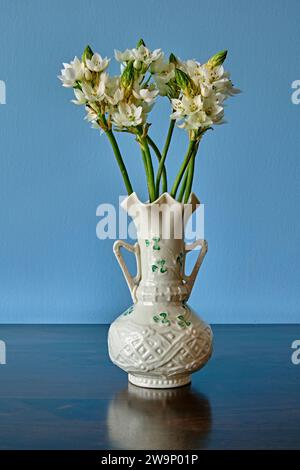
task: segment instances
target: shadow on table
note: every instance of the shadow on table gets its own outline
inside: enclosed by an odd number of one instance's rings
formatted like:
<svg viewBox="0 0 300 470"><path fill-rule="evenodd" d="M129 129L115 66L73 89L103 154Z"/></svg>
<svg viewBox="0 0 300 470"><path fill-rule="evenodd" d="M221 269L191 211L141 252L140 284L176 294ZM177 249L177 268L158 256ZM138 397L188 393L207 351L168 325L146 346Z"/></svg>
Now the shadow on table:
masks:
<svg viewBox="0 0 300 470"><path fill-rule="evenodd" d="M122 449L160 449L164 450L173 449L199 449L205 444L210 432L212 419L210 402L204 395L194 391L190 386L174 389L165 390L159 389L144 389L128 384L128 388L122 391L112 398L108 408L107 419L107 435L112 447Z"/></svg>

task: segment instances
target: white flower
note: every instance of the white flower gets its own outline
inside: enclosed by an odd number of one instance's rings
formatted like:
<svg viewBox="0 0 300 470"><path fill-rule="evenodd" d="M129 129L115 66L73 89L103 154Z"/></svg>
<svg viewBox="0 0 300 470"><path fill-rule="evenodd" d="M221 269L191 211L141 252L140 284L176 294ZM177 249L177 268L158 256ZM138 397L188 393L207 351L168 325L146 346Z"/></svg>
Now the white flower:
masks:
<svg viewBox="0 0 300 470"><path fill-rule="evenodd" d="M224 95L217 94L213 94L209 97L204 99L203 106L203 108L206 114L213 123L221 123L222 120L224 115L224 109L222 105L225 97Z"/></svg>
<svg viewBox="0 0 300 470"><path fill-rule="evenodd" d="M107 80L105 96L110 105L115 106L124 98L124 90L120 85L120 77L110 77L108 81Z"/></svg>
<svg viewBox="0 0 300 470"><path fill-rule="evenodd" d="M189 116L202 110L203 108L203 100L201 94L194 97L184 96L180 99L173 99L171 100L174 111L171 116L172 119L180 119L186 117L184 116Z"/></svg>
<svg viewBox="0 0 300 470"><path fill-rule="evenodd" d="M197 130L201 128L205 128L209 127L213 124L212 120L208 117L204 111L198 111L198 112L191 115L186 118L183 123L178 126L178 127L183 128L187 130Z"/></svg>
<svg viewBox="0 0 300 470"><path fill-rule="evenodd" d="M157 49L152 52L144 45L141 45L137 48L131 49L127 49L123 52L115 50L115 57L118 62L125 64L129 61L134 61L134 67L138 70L143 68L147 68L154 62L160 59L163 54L161 49Z"/></svg>
<svg viewBox="0 0 300 470"><path fill-rule="evenodd" d="M97 53L94 53L91 59L86 59L86 64L89 70L95 72L100 72L104 71L107 67L109 63L109 59L106 58L102 59L101 55Z"/></svg>
<svg viewBox="0 0 300 470"><path fill-rule="evenodd" d="M114 92L113 96L106 95L106 97L110 105L115 106L123 99L124 95L124 90L119 88Z"/></svg>
<svg viewBox="0 0 300 470"><path fill-rule="evenodd" d="M114 52L115 58L118 62L125 63L131 60L134 60L133 50L127 49L123 52L116 50Z"/></svg>
<svg viewBox="0 0 300 470"><path fill-rule="evenodd" d="M143 110L141 106L136 107L134 104L120 103L118 107L117 111L112 114L111 118L115 125L120 128L127 127L133 127L137 126L142 123L142 112Z"/></svg>
<svg viewBox="0 0 300 470"><path fill-rule="evenodd" d="M141 100L149 104L153 103L155 99L159 93L159 91L152 86L151 86L147 88L139 88L138 84L136 84L132 91L135 98L139 100Z"/></svg>
<svg viewBox="0 0 300 470"><path fill-rule="evenodd" d="M159 91L154 89L152 90L149 88L143 88L145 89L141 89L139 93L142 100L146 102L147 103L151 104L155 99L159 93Z"/></svg>
<svg viewBox="0 0 300 470"><path fill-rule="evenodd" d="M205 63L201 68L203 76L206 82L210 86L215 90L225 95L225 97L232 96L236 94L240 93L240 89L234 88L232 82L231 82L229 73L224 71L223 65L212 68L208 67Z"/></svg>
<svg viewBox="0 0 300 470"><path fill-rule="evenodd" d="M121 101L123 100L124 96L124 90L119 88L114 92L113 96L106 95L106 97L110 105L115 106Z"/></svg>
<svg viewBox="0 0 300 470"><path fill-rule="evenodd" d="M146 47L144 45L140 45L137 49L132 49L133 56L135 60L140 62L148 67L149 66L154 62L158 60L162 55L162 53L161 49L157 49L152 52Z"/></svg>
<svg viewBox="0 0 300 470"><path fill-rule="evenodd" d="M98 86L96 88L96 94L98 101L103 101L101 100L105 99L106 93L106 87L109 81L109 77L108 74L104 72L100 75L99 80Z"/></svg>
<svg viewBox="0 0 300 470"><path fill-rule="evenodd" d="M207 66L207 64L203 64L201 67L201 71L203 75L203 76L207 82L212 83L223 78L225 73L224 71L224 67L222 65L220 66L215 67L211 68L212 67Z"/></svg>
<svg viewBox="0 0 300 470"><path fill-rule="evenodd" d="M154 80L160 95L165 96L169 93L169 88L168 84L175 76L175 64L164 61L163 55L159 59L151 64L150 69L151 73L153 74Z"/></svg>
<svg viewBox="0 0 300 470"><path fill-rule="evenodd" d="M211 93L210 97L205 98L200 94L193 97L184 96L180 99L172 99L172 106L174 110L170 117L178 121L182 121L179 125L179 127L189 130L194 130L207 128L213 124L220 124L224 122L223 120L224 110L222 105L225 98L224 95L217 93Z"/></svg>
<svg viewBox="0 0 300 470"><path fill-rule="evenodd" d="M97 100L97 99L94 88L93 88L91 83L89 82L83 82L82 85L82 92L86 100L86 101L93 102Z"/></svg>
<svg viewBox="0 0 300 470"><path fill-rule="evenodd" d="M82 91L84 96L86 100L90 102L101 101L105 99L106 84L108 80L108 76L105 72L100 75L98 84L93 87L91 82L83 82L82 85Z"/></svg>
<svg viewBox="0 0 300 470"><path fill-rule="evenodd" d="M201 65L200 63L194 60L188 60L185 62L181 62L179 63L179 67L193 79L202 76Z"/></svg>
<svg viewBox="0 0 300 470"><path fill-rule="evenodd" d="M233 87L233 85L230 79L225 77L213 83L213 87L219 92L223 94L226 98L229 96L233 96L240 93L241 91L237 88Z"/></svg>
<svg viewBox="0 0 300 470"><path fill-rule="evenodd" d="M204 97L209 97L211 94L213 90L213 86L207 83L200 83L199 88L200 86L201 95Z"/></svg>
<svg viewBox="0 0 300 470"><path fill-rule="evenodd" d="M74 60L69 64L67 63L63 63L64 69L61 70L61 74L57 77L61 80L64 87L73 87L76 83L76 82L81 80L84 76L84 64L75 56Z"/></svg>
<svg viewBox="0 0 300 470"><path fill-rule="evenodd" d="M195 86L195 88L203 97L207 97L211 94L212 90L212 84L209 79L209 78L200 63L194 60L188 60L185 62L179 62L179 68L185 72L191 79Z"/></svg>
<svg viewBox="0 0 300 470"><path fill-rule="evenodd" d="M97 121L98 117L98 114L91 108L87 106L86 105L86 109L85 107L87 113L84 119L85 119L89 122L93 122Z"/></svg>
<svg viewBox="0 0 300 470"><path fill-rule="evenodd" d="M104 132L102 128L100 126L97 121L98 120L98 116L96 112L92 109L88 107L86 107L86 111L87 113L84 119L91 123L91 127L100 131L101 135Z"/></svg>
<svg viewBox="0 0 300 470"><path fill-rule="evenodd" d="M77 105L81 105L86 104L86 100L85 95L80 89L74 89L74 92L76 99L71 100L71 102Z"/></svg>
<svg viewBox="0 0 300 470"><path fill-rule="evenodd" d="M175 77L175 66L174 64L164 60L163 54L159 59L151 64L150 70L152 74L156 74L161 76L166 82Z"/></svg>

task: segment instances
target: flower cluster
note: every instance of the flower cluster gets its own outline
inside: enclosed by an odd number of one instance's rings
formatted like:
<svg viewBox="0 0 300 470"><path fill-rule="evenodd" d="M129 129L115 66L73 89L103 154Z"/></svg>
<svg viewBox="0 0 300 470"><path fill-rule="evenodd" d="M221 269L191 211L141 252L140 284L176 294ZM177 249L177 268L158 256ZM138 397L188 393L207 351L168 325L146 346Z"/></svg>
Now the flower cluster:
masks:
<svg viewBox="0 0 300 470"><path fill-rule="evenodd" d="M115 51L115 57L121 64L121 74L117 76L111 76L106 72L109 64L109 59L103 58L98 53L94 53L88 45L80 61L76 56L70 64L65 64L60 76L63 86L74 88L75 98L72 102L78 105L86 105L87 119L96 127L102 127L105 131L111 122L118 130L131 130L146 123L148 114L152 108L155 100L159 92L154 83L150 83L145 77L151 66L162 57L162 51L158 49L152 52L140 41L137 48L128 49L123 52Z"/></svg>
<svg viewBox="0 0 300 470"><path fill-rule="evenodd" d="M170 117L180 122L179 127L192 131L196 134L204 130L209 128L214 124L220 124L224 123L224 102L227 98L240 92L241 91L233 87L229 73L224 71L223 63L227 55L227 51L222 51L214 56L206 63L201 65L200 63L194 60L189 60L185 62L178 61L177 68L175 72L176 80L180 85L181 91L180 97L171 100L174 111Z"/></svg>
<svg viewBox="0 0 300 470"><path fill-rule="evenodd" d="M188 132L189 146L170 193L174 198L181 183L179 200L188 200L193 180L194 164L200 141L204 133L214 125L224 123L224 103L227 98L239 92L232 84L229 73L225 71L223 65L228 51L220 51L203 64L193 60L182 61L173 54L167 59L161 49L150 50L141 39L135 48L122 51L115 50L115 58L120 64L120 74L116 76L109 75L108 70L110 59L104 58L87 46L81 58L76 57L69 63L64 63L59 78L62 82L63 86L74 90L75 97L72 103L85 106L87 119L93 126L105 132L111 144L128 193L132 193L132 186L117 142L113 130L134 134L140 147L145 170L150 202L159 196L161 182L163 192L167 191L167 175L165 162L173 132L175 123ZM149 135L149 124L148 117L159 95L169 98L171 108L169 129L162 153ZM152 161L151 150L155 153L158 159L158 167L156 177Z"/></svg>
<svg viewBox="0 0 300 470"><path fill-rule="evenodd" d="M144 125L158 95L170 97L172 107L172 113L170 117L178 122L178 126L192 132L196 135L214 124L220 124L224 122L224 100L240 91L233 87L228 73L224 69L222 65L226 57L226 51L221 52L212 57L208 62L202 65L194 60L181 61L172 54L167 61L161 49L150 51L141 39L135 49L127 49L123 52L115 50L115 59L121 63L121 75L112 77L106 72L110 60L92 51L89 45L85 50L81 61L76 56L70 64L63 63L64 67L59 77L65 87L74 88L75 98L72 102L78 105L86 105L87 119L96 127L101 127L105 130L111 123L119 130L126 130L133 131L136 127Z"/></svg>

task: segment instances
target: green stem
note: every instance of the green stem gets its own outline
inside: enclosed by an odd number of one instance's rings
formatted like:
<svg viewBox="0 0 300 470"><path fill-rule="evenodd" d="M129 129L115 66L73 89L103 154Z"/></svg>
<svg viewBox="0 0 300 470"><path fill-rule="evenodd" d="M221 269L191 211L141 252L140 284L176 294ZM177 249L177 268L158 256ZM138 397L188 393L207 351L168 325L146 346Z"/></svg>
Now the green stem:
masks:
<svg viewBox="0 0 300 470"><path fill-rule="evenodd" d="M150 202L152 202L156 199L155 194L154 173L152 162L152 160L150 150L147 141L147 139L141 135L139 135L138 138L143 156L143 159L145 154L145 160L147 163L147 172L146 170L147 176L148 186L149 196Z"/></svg>
<svg viewBox="0 0 300 470"><path fill-rule="evenodd" d="M186 188L188 174L188 170L186 170L183 181L182 182L179 194L178 199L179 202L183 202L182 201Z"/></svg>
<svg viewBox="0 0 300 470"><path fill-rule="evenodd" d="M184 202L187 203L191 190L193 179L194 173L195 159L198 149L199 143L197 143L194 149L193 154L187 167L184 176L183 183L182 181L180 192L178 197L178 201L181 202L185 193L186 193L185 199Z"/></svg>
<svg viewBox="0 0 300 470"><path fill-rule="evenodd" d="M150 198L151 189L149 185L149 177L148 164L146 155L144 151L141 146L141 151L144 167L146 176L147 184L148 191L149 197Z"/></svg>
<svg viewBox="0 0 300 470"><path fill-rule="evenodd" d="M114 135L111 129L109 129L105 131L105 132L112 146L116 159L122 175L124 182L128 195L130 195L133 191L133 189L129 178L128 173L121 155L119 147Z"/></svg>
<svg viewBox="0 0 300 470"><path fill-rule="evenodd" d="M192 158L191 158L187 171L188 176L187 177L187 182L184 202L187 203L189 199L192 189L194 175L195 167L195 161L199 146L201 139L205 132L202 132L195 146Z"/></svg>
<svg viewBox="0 0 300 470"><path fill-rule="evenodd" d="M172 119L170 123L167 136L164 147L162 153L162 157L160 161L156 178L156 182L155 187L156 197L160 196L159 195L160 182L163 171L163 168L165 168L165 162L169 148L174 128L175 124L176 121Z"/></svg>
<svg viewBox="0 0 300 470"><path fill-rule="evenodd" d="M192 140L190 140L188 149L183 161L183 162L177 175L174 182L171 192L171 195L174 199L176 196L176 194L182 178L187 167L189 163L193 153L194 147L196 145L196 141Z"/></svg>
<svg viewBox="0 0 300 470"><path fill-rule="evenodd" d="M148 136L147 135L147 140L149 145L151 146L155 153L159 162L161 161L162 157L162 156L158 148L153 140ZM167 192L167 175L165 165L163 166L162 175L162 189L163 193L166 192ZM158 197L158 194L156 194L156 197Z"/></svg>
<svg viewBox="0 0 300 470"><path fill-rule="evenodd" d="M196 147L191 158L188 168L186 172L187 176L187 181L185 194L184 203L187 203L189 199L191 192L192 185L193 181L195 165L195 160L197 149L197 147Z"/></svg>

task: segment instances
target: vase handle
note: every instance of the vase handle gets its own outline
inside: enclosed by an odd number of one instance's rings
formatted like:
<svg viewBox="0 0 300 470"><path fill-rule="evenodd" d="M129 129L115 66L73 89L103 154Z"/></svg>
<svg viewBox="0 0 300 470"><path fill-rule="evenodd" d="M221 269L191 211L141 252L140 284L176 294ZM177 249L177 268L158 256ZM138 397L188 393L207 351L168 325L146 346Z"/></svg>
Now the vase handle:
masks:
<svg viewBox="0 0 300 470"><path fill-rule="evenodd" d="M140 250L138 242L133 245L127 243L121 240L117 240L113 246L113 250L119 264L123 272L125 278L133 300L135 304L137 300L136 295L136 290L139 284L141 278L140 259ZM136 258L137 272L136 276L133 277L130 273L126 265L122 255L119 248L126 248L129 252L134 253Z"/></svg>
<svg viewBox="0 0 300 470"><path fill-rule="evenodd" d="M186 254L190 252L196 248L197 246L201 246L201 249L193 269L190 275L188 275L184 274L184 278L187 284L188 288L189 295L190 295L197 275L202 263L205 256L208 250L208 246L207 241L203 239L198 239L200 240L196 240L194 243L187 245L186 243L185 248L185 252Z"/></svg>

